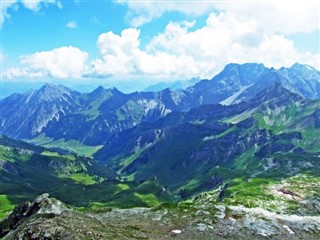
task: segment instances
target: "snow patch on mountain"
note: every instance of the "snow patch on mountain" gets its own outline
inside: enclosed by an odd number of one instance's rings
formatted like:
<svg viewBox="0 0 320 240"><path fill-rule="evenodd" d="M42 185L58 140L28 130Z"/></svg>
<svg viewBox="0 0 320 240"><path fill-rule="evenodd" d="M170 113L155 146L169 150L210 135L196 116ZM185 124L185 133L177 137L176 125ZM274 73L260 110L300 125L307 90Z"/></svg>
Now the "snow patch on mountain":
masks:
<svg viewBox="0 0 320 240"><path fill-rule="evenodd" d="M251 84L252 85L244 86L240 87L240 90L236 92L232 95L222 101L219 102L219 104L226 106L228 106L234 103L234 100L244 91L251 86L253 85Z"/></svg>

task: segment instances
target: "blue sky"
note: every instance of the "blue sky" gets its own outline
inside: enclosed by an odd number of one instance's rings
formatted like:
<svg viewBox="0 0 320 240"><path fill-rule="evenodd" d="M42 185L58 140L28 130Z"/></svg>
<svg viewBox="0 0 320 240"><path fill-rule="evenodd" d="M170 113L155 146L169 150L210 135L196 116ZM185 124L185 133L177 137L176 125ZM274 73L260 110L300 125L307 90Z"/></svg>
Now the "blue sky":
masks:
<svg viewBox="0 0 320 240"><path fill-rule="evenodd" d="M62 1L62 10L55 6L45 7L38 11L31 11L25 8L22 3L17 3L17 9L9 7L8 12L11 16L3 25L2 30L3 38L2 43L4 51L10 56L4 64L8 64L8 66L19 65L17 59L22 55L31 54L38 51L45 51L62 46L75 46L88 52L92 59L98 57L98 50L96 46L97 39L100 34L106 32L111 31L119 35L123 29L130 28L130 22L127 15L128 11L128 7L109 1L94 1L90 2L86 1ZM155 36L163 31L170 21L176 21L193 20L193 16L189 16L178 12L172 12L161 17L147 24L140 26L141 32L140 39L142 48ZM207 15L197 17L198 26L203 26ZM75 28L69 28L65 26L68 22L73 22L76 24Z"/></svg>
<svg viewBox="0 0 320 240"><path fill-rule="evenodd" d="M179 79L189 79L193 77L210 78L222 69L224 65L230 62L261 62L270 67L290 66L295 62L305 63L319 69L320 55L319 44L320 26L318 1L262 1L108 1L59 1L55 0L45 1L35 0L31 1L3 0L1 4L1 25L2 39L1 46L2 82L50 82L80 84L89 84L124 85L128 83L139 86L148 85L161 81L171 81Z"/></svg>

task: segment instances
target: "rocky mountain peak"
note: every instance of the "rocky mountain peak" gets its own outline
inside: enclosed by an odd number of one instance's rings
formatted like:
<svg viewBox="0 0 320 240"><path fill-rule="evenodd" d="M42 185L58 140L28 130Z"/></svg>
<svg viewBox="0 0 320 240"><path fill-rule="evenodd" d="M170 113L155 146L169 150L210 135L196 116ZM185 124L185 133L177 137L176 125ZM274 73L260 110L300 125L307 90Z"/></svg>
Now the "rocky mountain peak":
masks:
<svg viewBox="0 0 320 240"><path fill-rule="evenodd" d="M93 90L93 92L101 92L105 90L103 86L99 85L96 89Z"/></svg>
<svg viewBox="0 0 320 240"><path fill-rule="evenodd" d="M111 88L106 89L106 90L114 95L119 94L124 94L115 87L113 87Z"/></svg>
<svg viewBox="0 0 320 240"><path fill-rule="evenodd" d="M37 92L38 95L45 95L54 97L64 95L71 95L73 91L66 87L62 85L56 85L49 83L47 83L41 87Z"/></svg>
<svg viewBox="0 0 320 240"><path fill-rule="evenodd" d="M317 71L316 69L306 64L296 63L295 63L289 68L292 70L307 71Z"/></svg>

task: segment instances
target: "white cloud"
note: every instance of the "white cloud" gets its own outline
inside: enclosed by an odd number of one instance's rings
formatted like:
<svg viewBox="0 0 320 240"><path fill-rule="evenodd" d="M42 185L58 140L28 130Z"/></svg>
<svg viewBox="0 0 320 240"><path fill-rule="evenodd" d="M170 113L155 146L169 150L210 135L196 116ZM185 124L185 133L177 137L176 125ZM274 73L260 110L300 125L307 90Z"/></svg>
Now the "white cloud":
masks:
<svg viewBox="0 0 320 240"><path fill-rule="evenodd" d="M91 67L87 68L85 64L88 54L75 47L64 47L20 57L20 62L28 66L20 69L14 68L5 71L6 77L24 76L28 77L51 76L55 78L80 78L84 76L107 76L116 79L135 79L142 78L168 80L197 77L210 78L230 62L242 63L247 62L260 62L269 67L289 66L296 62L305 63L320 69L320 54L298 51L293 42L286 35L301 32L310 32L320 28L318 15L315 11L317 2L312 0L295 4L284 1L276 5L274 1L232 3L225 1L221 3L213 2L184 2L171 2L163 1L159 2L143 1L127 3L131 10L132 24L138 26L157 17L168 11L178 11L190 15L198 16L214 9L220 9L220 13L214 12L210 13L203 27L193 30L196 21L188 22L169 22L164 30L149 41L143 49L140 45L140 30L136 28L125 29L118 35L112 32L103 33L99 36L97 41L100 57L91 61Z"/></svg>
<svg viewBox="0 0 320 240"><path fill-rule="evenodd" d="M122 30L121 35L117 35L111 32L105 33L100 35L97 42L97 45L100 51L101 57L93 61L92 62L92 69L94 73L105 75L112 75L116 78L121 78L141 76L147 76L155 78L166 78L169 76L181 76L186 74L193 75L195 63L191 57L182 54L178 56L165 52L158 51L153 53L142 51L139 47L140 43L139 38L140 31L133 28Z"/></svg>
<svg viewBox="0 0 320 240"><path fill-rule="evenodd" d="M41 72L33 71L28 68L11 68L7 70L6 70L4 74L5 77L9 79L12 79L25 77L32 78L45 77L46 75L45 73Z"/></svg>
<svg viewBox="0 0 320 240"><path fill-rule="evenodd" d="M35 11L38 11L40 6L39 6L41 1L39 0L34 0L30 1L26 0L23 0L22 2L25 8Z"/></svg>
<svg viewBox="0 0 320 240"><path fill-rule="evenodd" d="M1 2L1 7L0 11L1 13L0 20L0 24L1 28L2 26L5 21L5 19L7 19L11 17L8 13L8 9L11 8L17 8L21 5L18 5L18 3L21 3L22 6L32 11L39 11L42 7L46 7L49 5L57 5L59 9L62 9L62 4L60 1L52 0L7 0Z"/></svg>
<svg viewBox="0 0 320 240"><path fill-rule="evenodd" d="M138 39L140 31L135 29L127 29L122 31L121 36L116 35L111 32L105 33L100 35L97 42L97 45L100 51L101 59L96 60L93 62L93 66L94 70L98 73L105 74L115 74L124 75L129 74L134 72L135 70L132 59L138 50L139 51L138 47L140 43Z"/></svg>
<svg viewBox="0 0 320 240"><path fill-rule="evenodd" d="M236 16L239 21L247 21L253 18L265 32L283 34L291 34L303 32L311 32L320 29L320 18L319 14L320 2L317 0L299 1L301 0L284 0L278 1L271 0L267 1L256 1L248 2L244 4L224 3L218 5L218 8L229 12Z"/></svg>
<svg viewBox="0 0 320 240"><path fill-rule="evenodd" d="M67 28L77 28L77 23L73 21L69 21L66 25Z"/></svg>
<svg viewBox="0 0 320 240"><path fill-rule="evenodd" d="M198 16L205 13L209 12L215 8L215 3L208 1L182 1L184 2L166 0L160 1L142 1L120 0L116 0L115 2L128 6L129 10L127 17L133 27L138 27L146 23L150 22L154 19L159 18L163 14L167 12L174 11L194 16Z"/></svg>
<svg viewBox="0 0 320 240"><path fill-rule="evenodd" d="M62 1L57 1L57 7L60 9L64 8L63 7L62 3L60 2Z"/></svg>
<svg viewBox="0 0 320 240"><path fill-rule="evenodd" d="M165 13L175 11L194 17L211 12L203 27L193 31L189 30L195 23L178 23L170 22L163 32L154 37L147 45L144 51L139 46L139 31L134 29L127 30L136 34L127 38L125 29L119 37L111 32L99 36L98 45L102 56L93 62L93 69L97 73L120 75L124 77L140 76L152 78L156 77L171 79L199 76L205 78L210 78L228 62L261 62L268 66L278 67L283 66L289 66L295 62L303 62L319 68L319 54L312 54L308 52L300 52L294 47L294 42L288 39L286 35L304 32L311 32L320 29L319 18L319 1L311 0L302 2L289 0L273 1L232 2L228 1L203 1L199 2L193 1L182 2L176 1L131 1L117 1L118 3L127 5L129 9L127 16L132 26L137 27L160 17ZM130 48L123 47L123 42L131 42Z"/></svg>
<svg viewBox="0 0 320 240"><path fill-rule="evenodd" d="M4 76L10 79L16 77L31 77L29 78L48 76L55 78L81 78L82 73L86 71L86 67L85 62L88 56L87 53L82 51L78 48L70 46L66 47L62 47L54 49L50 51L45 51L34 53L35 54L20 57L20 62L28 67L22 68L13 68L9 69L4 72Z"/></svg>
<svg viewBox="0 0 320 240"><path fill-rule="evenodd" d="M48 5L53 4L51 5L59 4L59 6L61 6L61 2L59 3L54 0L23 0L21 1L25 8L29 9L33 11L39 11L41 7L41 5Z"/></svg>
<svg viewBox="0 0 320 240"><path fill-rule="evenodd" d="M116 0L117 3L127 5L129 9L127 17L133 27L138 27L153 20L153 19L158 18L167 12L178 12L192 16L197 16L215 11L224 11L235 15L239 21L249 21L253 19L266 31L274 33L287 34L291 34L301 32L310 32L320 28L319 13L320 2L316 0L298 1L300 0L285 0L277 1L273 0L241 1L222 1L171 1L167 0L159 1L144 1Z"/></svg>
<svg viewBox="0 0 320 240"><path fill-rule="evenodd" d="M126 29L122 31L121 35L117 35L111 32L105 33L100 35L97 42L101 57L92 62L92 69L95 74L111 74L115 77L122 78L148 78L171 79L191 78L198 76L202 78L210 78L230 62L244 63L245 62L261 62L270 67L274 67L289 66L296 62L308 63L310 65L319 68L320 58L319 54L313 54L306 52L299 52L295 47L293 41L288 39L282 34L272 33L263 31L259 23L254 20L239 21L236 16L231 13L226 12L216 15L213 13L207 18L205 26L196 30L190 31L195 22L186 22L178 23L170 22L166 27L164 31L156 36L149 42L144 50L141 49L139 39L140 31L134 28Z"/></svg>
<svg viewBox="0 0 320 240"><path fill-rule="evenodd" d="M10 16L7 11L9 7L10 8L11 8L15 5L16 1L17 0L7 0L9 1L5 1L1 2L0 7L1 7L0 12L1 12L0 15L0 26L2 26L3 22L4 24L5 19L10 18Z"/></svg>

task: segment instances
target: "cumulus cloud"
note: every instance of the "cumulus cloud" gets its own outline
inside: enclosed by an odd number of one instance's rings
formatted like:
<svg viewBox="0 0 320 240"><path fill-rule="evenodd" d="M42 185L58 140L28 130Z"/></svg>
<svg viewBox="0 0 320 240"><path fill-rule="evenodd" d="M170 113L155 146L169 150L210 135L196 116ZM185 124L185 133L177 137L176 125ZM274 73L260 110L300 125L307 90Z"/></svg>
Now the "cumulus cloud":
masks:
<svg viewBox="0 0 320 240"><path fill-rule="evenodd" d="M20 62L28 67L20 69L9 69L6 73L8 77L21 76L37 77L43 75L58 78L93 78L133 79L142 78L167 80L197 77L210 78L223 68L228 63L260 62L269 67L291 66L295 62L305 63L320 69L320 54L298 51L293 41L287 35L304 32L311 32L319 29L318 1L310 0L302 3L284 0L280 2L269 1L237 3L228 1L202 2L193 2L145 1L134 2L120 1L129 6L128 16L133 26L139 26L170 11L176 11L186 14L196 16L208 13L205 25L194 30L195 21L169 22L164 30L155 36L142 48L140 42L140 30L135 27L124 29L119 35L112 32L103 33L96 39L100 57L91 61L90 69L85 64L88 54L75 47L64 47L21 57Z"/></svg>
<svg viewBox="0 0 320 240"><path fill-rule="evenodd" d="M120 78L141 77L148 78L171 79L191 78L197 76L204 78L210 78L226 64L233 62L243 63L246 62L261 62L270 67L274 67L289 66L296 62L308 63L310 65L319 68L320 59L318 54L313 54L306 52L299 52L295 47L293 41L287 38L282 34L271 33L262 29L260 24L254 20L239 21L237 17L231 13L227 12L222 12L218 14L211 13L207 19L204 27L192 31L191 28L195 22L184 22L180 23L170 22L166 27L164 31L153 38L147 45L144 50L141 49L139 40L140 30L133 28L123 30L120 36L112 32L104 33L99 36L97 43L101 57L92 62L92 71L98 74L110 74Z"/></svg>
<svg viewBox="0 0 320 240"><path fill-rule="evenodd" d="M1 28L2 26L5 21L5 19L7 19L11 17L8 12L8 9L11 8L17 8L20 6L19 3L24 7L32 11L39 11L42 7L50 5L57 5L60 10L62 8L62 4L60 1L52 0L31 0L33 1L27 0L7 0L1 2L1 7L0 11L1 13L0 20L0 24Z"/></svg>
<svg viewBox="0 0 320 240"><path fill-rule="evenodd" d="M25 8L35 11L38 11L40 9L40 5L43 4L55 4L55 0L31 0L33 1L27 0L22 0L22 4L23 4Z"/></svg>
<svg viewBox="0 0 320 240"><path fill-rule="evenodd" d="M240 2L226 0L216 1L171 1L167 0L159 1L143 1L117 0L116 2L120 4L126 5L129 9L127 17L133 27L138 27L153 20L153 19L158 18L167 12L179 12L188 15L197 16L211 12L224 11L237 16L239 21L249 21L253 19L266 31L275 33L290 34L301 32L311 32L320 28L319 19L319 12L320 2L316 0L301 1L297 0L286 0L276 1L272 0L250 1L238 1Z"/></svg>
<svg viewBox="0 0 320 240"><path fill-rule="evenodd" d="M147 51L143 51L139 48L140 44L139 37L140 31L133 28L122 30L121 35L117 35L111 32L101 34L98 39L97 43L101 56L99 59L92 61L92 71L98 74L111 75L117 78L124 78L138 76L147 76L155 78L166 78L169 76L181 76L187 74L194 74L194 67L196 64L192 57L181 54L182 55L174 55L166 52L158 51L152 53Z"/></svg>
<svg viewBox="0 0 320 240"><path fill-rule="evenodd" d="M286 0L276 1L270 0L268 1L254 1L245 3L233 4L229 2L223 3L224 2L216 4L220 10L226 11L237 16L238 21L247 21L251 19L254 19L264 31L270 33L291 34L305 32L311 32L320 29L320 25L319 23L320 19L319 12L320 2L316 0L301 1L297 0Z"/></svg>
<svg viewBox="0 0 320 240"><path fill-rule="evenodd" d="M77 28L77 23L73 21L69 21L66 25L67 28Z"/></svg>
<svg viewBox="0 0 320 240"><path fill-rule="evenodd" d="M93 67L96 72L102 74L113 74L126 75L134 72L135 70L133 63L133 56L139 51L138 47L140 43L138 38L141 31L134 29L127 29L122 31L121 36L117 35L112 32L103 33L98 37L97 46L99 49L101 55L101 59L93 60Z"/></svg>
<svg viewBox="0 0 320 240"><path fill-rule="evenodd" d="M37 52L31 55L24 56L20 57L20 63L27 66L24 68L13 68L9 69L4 72L4 76L10 79L16 77L31 77L29 78L48 76L61 79L66 78L81 78L82 73L86 71L86 67L85 62L88 57L87 53L77 48L70 46L66 47L62 47L58 48L48 51Z"/></svg>
<svg viewBox="0 0 320 240"><path fill-rule="evenodd" d="M15 5L16 1L17 0L8 0L10 1L5 1L1 2L0 8L1 6L0 12L1 10L0 19L0 26L2 26L3 22L4 24L5 19L10 18L10 16L7 11L9 7L10 8L11 8Z"/></svg>
<svg viewBox="0 0 320 240"><path fill-rule="evenodd" d="M168 0L158 1L142 1L120 0L114 1L119 4L126 5L128 6L129 10L127 17L133 27L138 27L146 23L150 22L154 19L159 18L163 14L167 12L174 11L194 16L198 16L202 14L207 13L215 9L215 3L208 1L194 1L196 2L188 1L172 1Z"/></svg>
<svg viewBox="0 0 320 240"><path fill-rule="evenodd" d="M3 75L9 79L20 78L24 77L33 78L44 77L47 75L43 72L33 71L31 69L27 68L11 68L7 70L6 71Z"/></svg>

